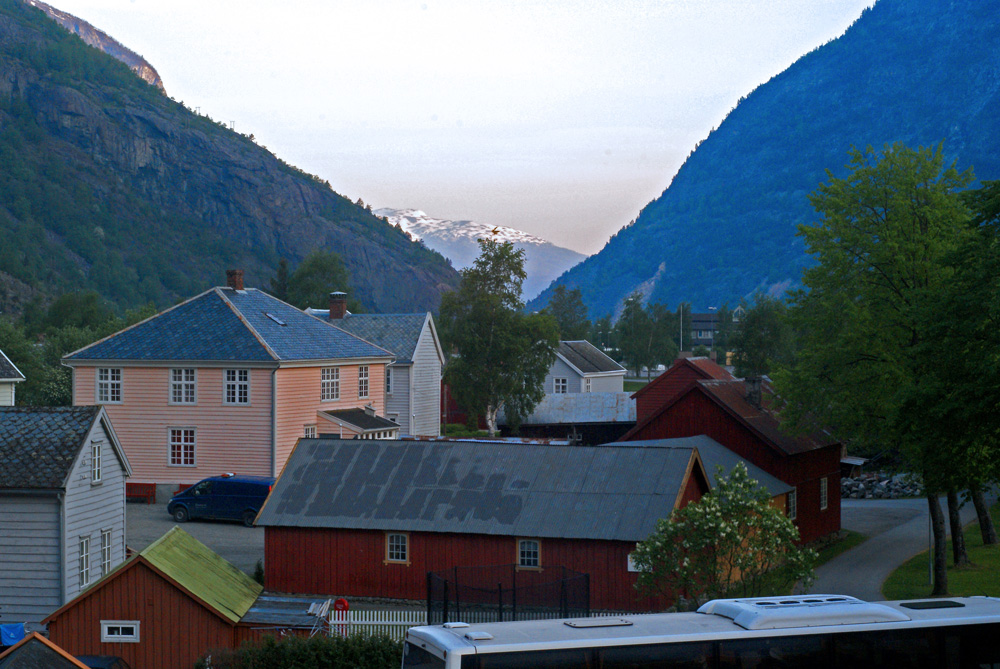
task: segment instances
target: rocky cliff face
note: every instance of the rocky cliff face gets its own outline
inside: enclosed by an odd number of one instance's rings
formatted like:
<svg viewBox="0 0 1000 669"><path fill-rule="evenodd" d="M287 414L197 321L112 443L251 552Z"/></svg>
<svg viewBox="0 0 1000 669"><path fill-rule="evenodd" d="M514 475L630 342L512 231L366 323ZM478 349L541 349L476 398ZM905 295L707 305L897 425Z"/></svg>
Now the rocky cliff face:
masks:
<svg viewBox="0 0 1000 669"><path fill-rule="evenodd" d="M129 66L140 78L163 91L164 87L161 79L155 68L144 59L102 31L96 28L87 22L38 0L23 0L26 4L40 9L59 24L82 39L85 43L98 49Z"/></svg>
<svg viewBox="0 0 1000 669"><path fill-rule="evenodd" d="M9 156L12 166L0 174L0 233L17 240L17 247L0 248L0 270L23 282L50 291L93 287L123 306L150 301L162 304L222 282L225 266L244 268L248 285L266 287L281 257L295 264L313 249L322 248L341 254L353 278L352 292L369 309L377 311L413 311L436 308L442 292L456 286L459 277L443 257L409 240L407 235L331 190L329 185L284 163L252 140L183 107L55 26L37 11L10 0L0 0L0 130L0 156Z"/></svg>

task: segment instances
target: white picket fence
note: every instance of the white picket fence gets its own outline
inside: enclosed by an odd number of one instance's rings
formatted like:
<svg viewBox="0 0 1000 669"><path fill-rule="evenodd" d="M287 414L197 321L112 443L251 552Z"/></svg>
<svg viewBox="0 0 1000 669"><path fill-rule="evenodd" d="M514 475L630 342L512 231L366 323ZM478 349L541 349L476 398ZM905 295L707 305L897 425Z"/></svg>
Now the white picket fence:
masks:
<svg viewBox="0 0 1000 669"><path fill-rule="evenodd" d="M349 610L347 611L330 611L328 617L330 634L344 636L359 634L373 635L383 634L402 642L406 632L410 627L427 625L426 610ZM496 613L489 611L462 611L461 618L462 622L473 623L496 622ZM541 612L519 612L518 616L519 620L540 620L552 617ZM590 613L592 617L620 616L623 612L602 611Z"/></svg>

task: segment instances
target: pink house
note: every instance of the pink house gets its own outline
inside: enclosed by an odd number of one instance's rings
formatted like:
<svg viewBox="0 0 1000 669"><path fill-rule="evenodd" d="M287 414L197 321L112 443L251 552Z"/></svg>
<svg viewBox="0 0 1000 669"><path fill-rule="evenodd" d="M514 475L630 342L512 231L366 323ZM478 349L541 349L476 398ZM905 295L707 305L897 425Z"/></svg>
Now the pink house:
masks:
<svg viewBox="0 0 1000 669"><path fill-rule="evenodd" d="M398 425L385 418L385 369L394 355L319 318L313 317L259 290L243 288L242 271L227 271L227 287L216 287L65 357L62 362L73 369L73 400L76 405L102 404L111 418L133 470L132 482L157 484L160 498L182 485L225 472L253 475L278 476L298 437L330 434L345 438L398 438ZM362 414L365 420L349 419Z"/></svg>

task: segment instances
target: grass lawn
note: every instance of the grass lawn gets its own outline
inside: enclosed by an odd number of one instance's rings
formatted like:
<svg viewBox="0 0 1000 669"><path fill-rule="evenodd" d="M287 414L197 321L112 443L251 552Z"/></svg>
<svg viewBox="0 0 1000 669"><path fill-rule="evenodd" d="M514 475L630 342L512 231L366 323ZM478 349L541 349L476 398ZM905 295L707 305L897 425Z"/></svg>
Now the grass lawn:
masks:
<svg viewBox="0 0 1000 669"><path fill-rule="evenodd" d="M640 380L636 381L632 380L623 381L623 391L633 393L639 390L648 384L648 382L644 380Z"/></svg>
<svg viewBox="0 0 1000 669"><path fill-rule="evenodd" d="M979 595L1000 596L1000 546L983 546L978 523L974 521L965 528L965 539L972 566L960 569L956 569L950 565L952 559L950 541L948 547L948 579L949 591L952 596L964 596ZM882 592L886 598L892 600L921 598L929 595L931 588L928 582L928 552L924 551L904 564L891 574L883 585ZM1000 506L994 506L990 511L995 524L1000 525Z"/></svg>
<svg viewBox="0 0 1000 669"><path fill-rule="evenodd" d="M828 545L819 551L818 558L816 564L817 568L831 560L842 553L859 545L868 539L868 536L851 530L844 530L845 534L844 538L838 540Z"/></svg>

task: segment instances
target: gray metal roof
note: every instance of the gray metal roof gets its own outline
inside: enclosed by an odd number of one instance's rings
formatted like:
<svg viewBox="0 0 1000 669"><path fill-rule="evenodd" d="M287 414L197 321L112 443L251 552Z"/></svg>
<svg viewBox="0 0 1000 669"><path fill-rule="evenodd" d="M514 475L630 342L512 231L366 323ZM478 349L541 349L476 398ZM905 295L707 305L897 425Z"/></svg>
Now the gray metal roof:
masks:
<svg viewBox="0 0 1000 669"><path fill-rule="evenodd" d="M390 351L395 354L397 363L407 363L411 362L425 322L428 317L428 313L418 313L414 314L348 314L342 319L329 321L334 325L358 337Z"/></svg>
<svg viewBox="0 0 1000 669"><path fill-rule="evenodd" d="M0 352L0 380L7 381L20 381L25 379L24 375L17 368L4 353L1 349Z"/></svg>
<svg viewBox="0 0 1000 669"><path fill-rule="evenodd" d="M352 408L339 410L321 411L320 414L346 423L362 431L382 430L398 428L398 424L386 418L381 417L367 411L363 408Z"/></svg>
<svg viewBox="0 0 1000 669"><path fill-rule="evenodd" d="M589 342L585 340L577 341L560 341L556 352L572 365L585 374L613 372L625 372L624 368Z"/></svg>
<svg viewBox="0 0 1000 669"><path fill-rule="evenodd" d="M793 488L755 465L704 434L698 436L676 439L661 439L618 442L605 445L611 447L623 446L622 445L659 448L668 448L674 444L697 448L711 483L715 485L717 468L721 466L724 476L728 476L738 462L742 461L746 466L750 477L758 482L770 493L772 497L790 492Z"/></svg>
<svg viewBox="0 0 1000 669"><path fill-rule="evenodd" d="M97 405L74 407L0 407L0 489L54 489L63 488L81 449L101 410Z"/></svg>
<svg viewBox="0 0 1000 669"><path fill-rule="evenodd" d="M615 444L613 448L509 443L482 443L423 441L368 441L325 439L300 439L257 520L257 525L276 526L444 532L635 541L643 540L651 534L657 520L668 515L674 507L695 448L680 443L662 447Z"/></svg>

